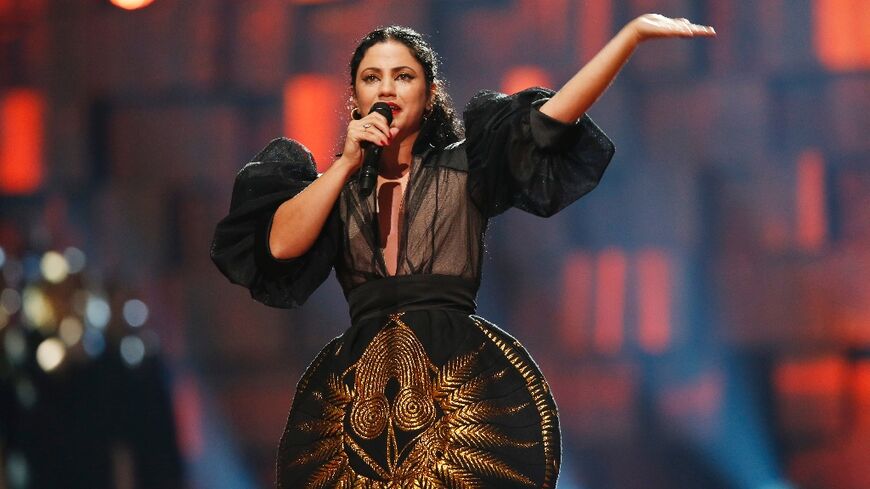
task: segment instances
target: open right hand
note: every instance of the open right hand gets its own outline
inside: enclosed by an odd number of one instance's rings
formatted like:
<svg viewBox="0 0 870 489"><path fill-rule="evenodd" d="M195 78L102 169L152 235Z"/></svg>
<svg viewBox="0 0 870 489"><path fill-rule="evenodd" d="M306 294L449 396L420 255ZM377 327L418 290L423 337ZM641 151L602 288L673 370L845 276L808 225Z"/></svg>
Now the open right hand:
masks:
<svg viewBox="0 0 870 489"><path fill-rule="evenodd" d="M697 37L715 37L716 33L713 27L695 24L685 18L669 18L659 14L643 14L629 23L629 27L633 28L638 41L642 41L659 38L678 37L686 38Z"/></svg>

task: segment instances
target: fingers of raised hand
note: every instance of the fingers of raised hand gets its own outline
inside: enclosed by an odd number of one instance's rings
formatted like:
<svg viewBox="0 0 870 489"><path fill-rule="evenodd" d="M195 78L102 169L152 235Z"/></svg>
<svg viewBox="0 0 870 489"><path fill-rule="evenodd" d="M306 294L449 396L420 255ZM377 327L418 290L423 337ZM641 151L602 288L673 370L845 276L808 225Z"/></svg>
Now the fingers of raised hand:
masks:
<svg viewBox="0 0 870 489"><path fill-rule="evenodd" d="M685 18L677 18L672 20L674 24L673 28L683 37L708 36L715 36L715 30L710 26L706 26L692 23L692 22Z"/></svg>
<svg viewBox="0 0 870 489"><path fill-rule="evenodd" d="M685 18L669 18L659 14L647 14L640 17L639 30L642 38L671 37L711 37L717 35L713 27L695 24Z"/></svg>

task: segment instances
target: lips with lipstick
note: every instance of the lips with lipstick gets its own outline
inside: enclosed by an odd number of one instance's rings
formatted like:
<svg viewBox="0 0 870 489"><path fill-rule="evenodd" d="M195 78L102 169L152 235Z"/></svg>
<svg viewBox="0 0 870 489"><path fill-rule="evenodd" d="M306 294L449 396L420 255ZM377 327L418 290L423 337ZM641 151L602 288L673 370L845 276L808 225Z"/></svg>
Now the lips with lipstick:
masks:
<svg viewBox="0 0 870 489"><path fill-rule="evenodd" d="M396 103L392 102L387 102L393 114L394 118L401 110L401 109Z"/></svg>

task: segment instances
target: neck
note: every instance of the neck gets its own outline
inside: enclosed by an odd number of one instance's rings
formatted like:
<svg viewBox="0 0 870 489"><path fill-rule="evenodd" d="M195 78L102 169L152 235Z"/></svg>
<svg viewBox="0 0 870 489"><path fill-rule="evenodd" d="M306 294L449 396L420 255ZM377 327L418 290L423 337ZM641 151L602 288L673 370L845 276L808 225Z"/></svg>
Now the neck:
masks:
<svg viewBox="0 0 870 489"><path fill-rule="evenodd" d="M407 171L409 171L413 156L412 150L417 137L417 132L415 134L393 142L392 144L384 148L380 160L380 173L387 178L397 178L403 175Z"/></svg>

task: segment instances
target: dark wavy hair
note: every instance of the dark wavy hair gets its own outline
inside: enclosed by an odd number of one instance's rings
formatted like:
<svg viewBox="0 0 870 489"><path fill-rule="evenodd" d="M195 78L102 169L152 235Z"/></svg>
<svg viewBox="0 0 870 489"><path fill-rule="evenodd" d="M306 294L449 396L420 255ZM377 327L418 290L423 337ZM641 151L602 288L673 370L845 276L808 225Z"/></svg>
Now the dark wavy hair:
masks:
<svg viewBox="0 0 870 489"><path fill-rule="evenodd" d="M413 149L413 154L419 154L430 145L436 148L442 148L463 138L464 132L451 99L445 90L445 82L438 76L439 58L437 54L420 33L408 27L393 25L376 29L362 38L351 57L350 66L350 84L352 92L359 66L367 50L373 45L392 40L400 42L409 48L411 52L424 69L427 90L435 86L431 112L425 117Z"/></svg>

